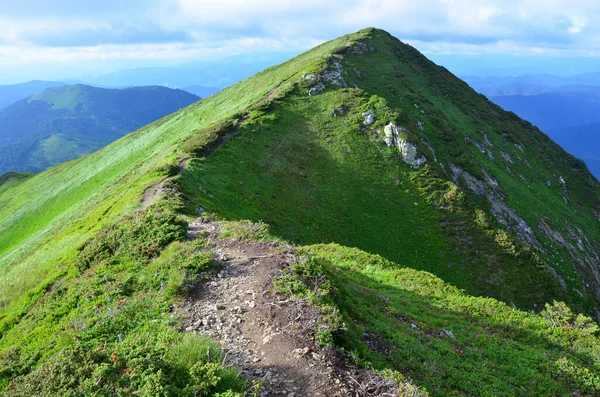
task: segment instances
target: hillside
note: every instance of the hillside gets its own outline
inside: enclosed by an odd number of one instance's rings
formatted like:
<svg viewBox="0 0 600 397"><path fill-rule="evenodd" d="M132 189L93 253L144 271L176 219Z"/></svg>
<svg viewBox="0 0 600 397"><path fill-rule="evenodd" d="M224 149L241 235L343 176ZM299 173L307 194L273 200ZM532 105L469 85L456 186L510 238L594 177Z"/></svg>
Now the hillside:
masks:
<svg viewBox="0 0 600 397"><path fill-rule="evenodd" d="M31 81L25 83L9 85L4 85L0 86L0 109L4 108L20 100L51 87L63 86L65 83L45 81Z"/></svg>
<svg viewBox="0 0 600 397"><path fill-rule="evenodd" d="M104 89L82 85L74 85L49 88L0 110L0 174L10 171L20 171L37 172L57 164L89 154L126 134L198 100L196 96L180 90L173 90L162 87L138 87L119 90Z"/></svg>
<svg viewBox="0 0 600 397"><path fill-rule="evenodd" d="M600 394L598 328L589 315L600 321L600 273L598 253L600 187L584 165L527 122L497 106L415 50L381 30L367 29L326 43L280 65L272 67L128 135L90 155L25 178L14 178L0 193L0 387L9 396L46 395L239 395L261 390L283 395L338 391L363 396L386 392L396 395L596 395ZM224 353L205 337L218 341Z"/></svg>

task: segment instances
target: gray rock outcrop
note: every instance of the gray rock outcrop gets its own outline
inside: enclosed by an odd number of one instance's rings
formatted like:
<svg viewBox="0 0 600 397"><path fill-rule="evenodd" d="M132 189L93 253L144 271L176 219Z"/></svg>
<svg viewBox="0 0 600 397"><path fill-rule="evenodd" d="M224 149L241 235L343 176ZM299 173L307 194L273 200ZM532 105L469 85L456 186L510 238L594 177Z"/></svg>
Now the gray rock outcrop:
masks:
<svg viewBox="0 0 600 397"><path fill-rule="evenodd" d="M414 144L405 139L407 131L403 126L397 126L391 123L384 127L384 141L389 147L395 146L398 148L402 160L414 168L419 168L426 162L426 158L423 155L419 156L417 148Z"/></svg>
<svg viewBox="0 0 600 397"><path fill-rule="evenodd" d="M500 223L516 233L524 243L530 246L539 246L539 243L532 229L523 218L522 218L511 208L504 202L505 197L500 188L498 182L485 172L486 180L484 181L478 179L461 168L453 164L449 164L456 184L461 178L467 186L477 195L485 198L491 203L491 211L498 221Z"/></svg>

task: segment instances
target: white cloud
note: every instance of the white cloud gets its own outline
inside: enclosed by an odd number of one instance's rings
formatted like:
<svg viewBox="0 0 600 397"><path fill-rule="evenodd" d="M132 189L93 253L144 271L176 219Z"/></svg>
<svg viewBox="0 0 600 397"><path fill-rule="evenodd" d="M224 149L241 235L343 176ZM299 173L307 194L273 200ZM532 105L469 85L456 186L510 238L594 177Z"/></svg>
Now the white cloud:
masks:
<svg viewBox="0 0 600 397"><path fill-rule="evenodd" d="M300 51L326 40L370 26L380 27L427 53L505 54L548 54L562 56L598 54L600 50L600 26L593 22L600 20L600 1L596 0L413 0L226 0L212 1L190 0L106 0L94 3L92 8L82 6L78 0L58 0L51 6L47 0L22 0L18 1L0 0L0 67L19 63L107 59L172 59L181 60L230 55L241 52L260 51Z"/></svg>

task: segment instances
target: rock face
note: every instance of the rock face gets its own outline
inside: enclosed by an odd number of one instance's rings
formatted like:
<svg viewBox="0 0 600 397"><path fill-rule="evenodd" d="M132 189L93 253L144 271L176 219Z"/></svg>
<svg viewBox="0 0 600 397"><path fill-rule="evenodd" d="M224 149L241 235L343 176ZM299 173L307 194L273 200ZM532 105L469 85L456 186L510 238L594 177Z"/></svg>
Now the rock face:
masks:
<svg viewBox="0 0 600 397"><path fill-rule="evenodd" d="M477 195L485 198L491 203L491 212L499 222L520 236L521 240L526 244L530 246L539 246L539 243L532 229L523 218L520 217L514 210L504 203L505 196L501 191L498 182L485 172L486 180L484 181L480 180L454 164L449 164L456 184L461 178L469 188Z"/></svg>
<svg viewBox="0 0 600 397"><path fill-rule="evenodd" d="M325 88L325 86L321 83L319 83L309 89L308 92L309 95L312 96L320 94Z"/></svg>
<svg viewBox="0 0 600 397"><path fill-rule="evenodd" d="M343 77L343 72L341 60L334 57L329 63L328 69L324 71L322 76L324 81L333 85L345 88L349 87L348 86Z"/></svg>
<svg viewBox="0 0 600 397"><path fill-rule="evenodd" d="M539 221L539 228L544 235L552 242L565 248L573 260L582 281L582 285L593 293L600 299L600 258L593 246L580 228L567 227L564 231L564 234L552 229L550 225L550 220L541 218ZM600 312L596 311L595 316L597 321L600 322Z"/></svg>
<svg viewBox="0 0 600 397"><path fill-rule="evenodd" d="M418 155L417 147L413 144L405 139L405 137L407 130L401 126L397 126L391 123L384 127L384 135L385 133L384 141L389 147L395 146L398 148L402 160L415 168L420 168L426 161L426 157Z"/></svg>
<svg viewBox="0 0 600 397"><path fill-rule="evenodd" d="M303 73L302 78L313 86L307 90L308 95L312 96L320 94L326 88L326 84L330 84L336 86L344 88L348 87L343 77L343 72L341 60L342 59L333 57L329 62L328 68L322 72L320 77L313 73Z"/></svg>

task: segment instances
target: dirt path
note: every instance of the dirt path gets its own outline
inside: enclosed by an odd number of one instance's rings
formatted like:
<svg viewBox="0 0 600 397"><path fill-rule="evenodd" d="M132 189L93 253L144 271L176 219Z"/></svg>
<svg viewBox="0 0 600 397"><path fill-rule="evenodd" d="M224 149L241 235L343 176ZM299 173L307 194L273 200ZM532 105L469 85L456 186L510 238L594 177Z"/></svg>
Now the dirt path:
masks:
<svg viewBox="0 0 600 397"><path fill-rule="evenodd" d="M196 332L210 337L221 344L226 352L226 362L238 368L245 377L265 383L260 395L297 397L304 396L377 396L389 395L390 384L370 372L348 367L333 349L320 349L313 341L314 332L320 313L304 302L291 300L271 292L273 278L296 259L290 247L277 246L271 243L252 242L229 239L220 240L216 238L219 232L219 226L195 221L190 224L188 238L193 239L204 233L214 245L216 256L222 263L222 269L216 276L200 285L191 293L181 309L184 319L185 332Z"/></svg>

